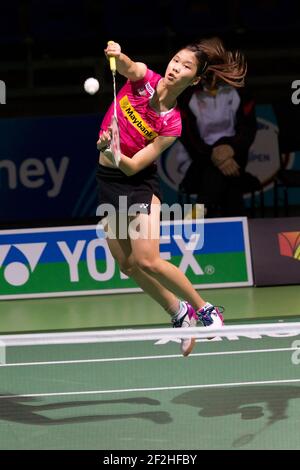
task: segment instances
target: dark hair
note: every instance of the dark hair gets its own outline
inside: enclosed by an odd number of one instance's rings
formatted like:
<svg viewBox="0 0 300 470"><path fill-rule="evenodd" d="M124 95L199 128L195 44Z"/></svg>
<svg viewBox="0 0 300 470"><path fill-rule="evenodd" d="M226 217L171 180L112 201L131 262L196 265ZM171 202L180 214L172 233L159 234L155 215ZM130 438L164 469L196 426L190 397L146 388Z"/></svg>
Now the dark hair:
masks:
<svg viewBox="0 0 300 470"><path fill-rule="evenodd" d="M189 50L194 53L198 62L197 70L197 74L198 76L202 76L205 72L207 69L209 62L208 55L203 51L199 48L198 44L195 43L187 45L184 49L185 49Z"/></svg>
<svg viewBox="0 0 300 470"><path fill-rule="evenodd" d="M218 79L227 83L235 87L240 87L244 86L244 81L247 70L247 65L243 54L238 51L230 51L226 50L221 39L217 37L209 39L203 39L196 43L190 44L184 48L195 53L198 63L198 69L197 74L205 78L208 82L212 82L214 79Z"/></svg>

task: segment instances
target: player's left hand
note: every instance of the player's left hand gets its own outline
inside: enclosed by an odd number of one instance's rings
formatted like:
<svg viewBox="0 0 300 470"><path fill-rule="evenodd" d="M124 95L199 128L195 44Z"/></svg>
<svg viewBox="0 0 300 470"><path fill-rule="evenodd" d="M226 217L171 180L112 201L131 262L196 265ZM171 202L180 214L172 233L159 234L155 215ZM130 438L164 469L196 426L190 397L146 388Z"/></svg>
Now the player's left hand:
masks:
<svg viewBox="0 0 300 470"><path fill-rule="evenodd" d="M109 131L103 131L100 135L98 140L97 143L97 149L101 151L102 151L109 147L111 139L111 136Z"/></svg>

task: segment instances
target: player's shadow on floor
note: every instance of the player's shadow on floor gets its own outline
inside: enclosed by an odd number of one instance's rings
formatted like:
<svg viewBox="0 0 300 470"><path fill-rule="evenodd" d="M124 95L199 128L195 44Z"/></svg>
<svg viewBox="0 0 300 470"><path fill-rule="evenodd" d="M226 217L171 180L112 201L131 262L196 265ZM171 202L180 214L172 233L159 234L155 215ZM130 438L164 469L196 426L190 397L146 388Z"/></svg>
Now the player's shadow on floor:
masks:
<svg viewBox="0 0 300 470"><path fill-rule="evenodd" d="M188 405L199 409L199 416L210 418L238 414L242 420L253 420L265 417L264 423L255 434L244 435L235 440L232 445L234 447L241 447L247 444L268 427L281 420L288 418L288 404L290 399L300 399L300 386L283 386L271 385L267 386L223 387L219 389L196 389L181 394L175 397L171 402L182 405Z"/></svg>
<svg viewBox="0 0 300 470"><path fill-rule="evenodd" d="M144 411L129 413L115 414L111 413L99 414L99 409L96 407L92 414L78 416L59 418L52 418L41 414L45 411L50 411L63 410L69 408L74 408L86 406L104 406L107 412L109 407L117 404L123 404L142 405L144 409L150 406L155 406L160 405L160 401L144 397L129 398L125 399L73 401L44 404L37 403L39 400L33 397L11 397L4 395L0 395L0 420L5 420L7 421L33 425L58 425L74 423L78 423L113 420L128 419L134 418L147 420L157 424L164 424L172 422L172 418L170 417L169 413L161 411Z"/></svg>

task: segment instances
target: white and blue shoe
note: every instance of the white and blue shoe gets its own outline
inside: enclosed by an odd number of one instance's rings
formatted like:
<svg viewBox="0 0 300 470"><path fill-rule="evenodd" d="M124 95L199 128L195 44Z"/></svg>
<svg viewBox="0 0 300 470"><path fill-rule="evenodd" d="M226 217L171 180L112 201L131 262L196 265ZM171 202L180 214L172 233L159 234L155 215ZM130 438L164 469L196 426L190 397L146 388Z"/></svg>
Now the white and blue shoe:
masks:
<svg viewBox="0 0 300 470"><path fill-rule="evenodd" d="M223 326L224 324L224 319L222 314L224 310L222 307L216 307L209 303L206 303L203 307L196 312L199 321L202 326L209 328L218 328ZM222 308L222 312L220 312L219 308Z"/></svg>

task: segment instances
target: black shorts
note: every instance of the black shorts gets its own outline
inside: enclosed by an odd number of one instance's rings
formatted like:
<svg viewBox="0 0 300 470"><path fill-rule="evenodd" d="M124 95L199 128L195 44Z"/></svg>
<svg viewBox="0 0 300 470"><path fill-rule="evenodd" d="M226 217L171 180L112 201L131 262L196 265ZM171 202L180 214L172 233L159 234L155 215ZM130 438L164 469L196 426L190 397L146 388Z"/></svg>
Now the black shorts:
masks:
<svg viewBox="0 0 300 470"><path fill-rule="evenodd" d="M99 164L98 167L96 177L98 185L98 205L108 204L112 205L117 212L127 212L130 216L134 213L145 213L149 214L151 211L151 203L153 194L158 197L161 202L162 199L159 184L159 178L156 165L152 165L148 167L136 174L131 176L126 176L121 170L107 167ZM127 211L134 204L133 213Z"/></svg>

